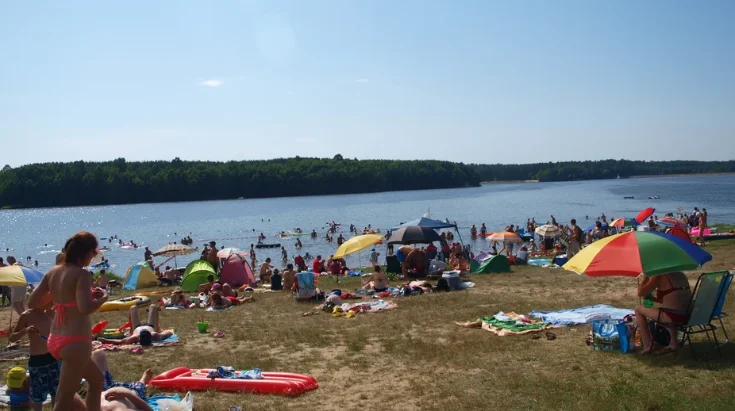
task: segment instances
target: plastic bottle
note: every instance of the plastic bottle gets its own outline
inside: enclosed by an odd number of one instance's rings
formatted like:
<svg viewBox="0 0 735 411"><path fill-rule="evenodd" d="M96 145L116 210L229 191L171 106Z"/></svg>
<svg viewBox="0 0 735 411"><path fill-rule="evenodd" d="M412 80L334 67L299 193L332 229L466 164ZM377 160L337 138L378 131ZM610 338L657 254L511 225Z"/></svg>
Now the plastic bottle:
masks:
<svg viewBox="0 0 735 411"><path fill-rule="evenodd" d="M644 307L648 308L652 308L654 305L654 301L651 295L650 294L645 297L644 296L643 303Z"/></svg>
<svg viewBox="0 0 735 411"><path fill-rule="evenodd" d="M641 347L642 345L642 339L640 331L637 327L635 333L635 346L637 347Z"/></svg>

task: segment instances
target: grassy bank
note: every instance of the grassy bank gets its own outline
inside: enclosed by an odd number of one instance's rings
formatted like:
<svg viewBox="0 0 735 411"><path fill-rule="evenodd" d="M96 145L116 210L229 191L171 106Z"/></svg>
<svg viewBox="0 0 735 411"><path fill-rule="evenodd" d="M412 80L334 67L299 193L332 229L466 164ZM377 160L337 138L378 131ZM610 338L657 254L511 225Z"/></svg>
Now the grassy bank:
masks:
<svg viewBox="0 0 735 411"><path fill-rule="evenodd" d="M524 267L507 274L472 276L478 286L468 291L399 298L397 310L359 315L355 319L335 318L325 313L303 317L313 305L294 303L288 295L277 293L256 294L256 302L218 313L206 313L200 310L162 311L162 326L175 328L183 341L178 347L147 350L141 357L125 352L108 353L115 379L133 381L149 366L157 373L182 365L194 368L230 365L240 369L255 368L313 374L319 381L321 388L297 398L210 392L195 393L195 410L225 410L233 405L262 410L449 410L453 411L491 409L518 410L538 409L579 410L677 410L681 409L726 410L735 409L735 345L724 346L724 358L708 361L692 359L687 349L678 355L644 357L591 351L584 343L590 326L555 328L556 340L518 336L499 337L482 330L460 328L453 323L502 312L526 313L537 308L551 310L603 303L621 307L634 307L637 303L635 278L590 278L556 269ZM716 258L706 267L708 271L735 267L735 241L718 241L706 247ZM196 331L195 322L201 316L210 321L210 331L224 331L223 340ZM124 312L95 313L95 321L106 319L114 326L126 322ZM359 283L354 279L338 284L323 278L320 287L354 289ZM732 289L725 310L735 312ZM735 333L735 322L729 320L725 323ZM0 371L5 372L14 364L6 363ZM692 283L700 272L689 273ZM709 349L698 341L697 350Z"/></svg>

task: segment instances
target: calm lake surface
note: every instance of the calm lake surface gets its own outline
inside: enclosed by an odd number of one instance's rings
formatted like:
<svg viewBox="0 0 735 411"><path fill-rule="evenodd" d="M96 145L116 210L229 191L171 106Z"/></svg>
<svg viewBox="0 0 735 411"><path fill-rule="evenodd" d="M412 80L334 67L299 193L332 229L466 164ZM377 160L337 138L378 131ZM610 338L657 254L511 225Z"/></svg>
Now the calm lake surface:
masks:
<svg viewBox="0 0 735 411"><path fill-rule="evenodd" d="M463 240L469 241L469 226L485 222L489 231L501 230L508 224L524 224L527 218L533 217L538 221L547 221L552 213L561 223L575 217L584 228L603 212L607 217L634 216L645 207L656 206L658 216L681 209L690 213L694 206L708 208L710 222L735 223L735 175L721 176L671 177L552 183L491 184L476 188L348 195L113 206L14 210L0 210L0 256L13 255L23 262L28 255L39 261L39 270L45 272L53 265L54 258L68 237L80 230L90 231L103 238L117 234L124 242L134 241L141 247L137 250L124 250L113 244L105 254L112 264L112 271L123 274L129 266L143 259L143 246L149 246L153 251L190 233L196 247L214 239L219 246L236 247L247 250L261 231L267 236L266 243L280 243L286 247L290 259L295 255L295 237L281 240L277 233L299 227L306 232L316 229L320 237L315 240L303 235L304 252L328 256L337 249L336 243L327 243L323 238L328 220L341 223L347 239L349 225L354 224L360 229L368 225L385 230L406 221L421 217L430 208L432 218L458 222ZM270 257L275 261L280 261L280 249L257 250L258 261ZM470 241L475 251L488 249L487 240ZM178 265L183 266L198 255L177 258ZM359 257L350 255L347 263L355 264ZM362 264L367 263L367 254L360 256ZM648 200L648 196L660 196L660 200ZM623 196L635 196L631 201ZM158 257L156 265L164 260Z"/></svg>

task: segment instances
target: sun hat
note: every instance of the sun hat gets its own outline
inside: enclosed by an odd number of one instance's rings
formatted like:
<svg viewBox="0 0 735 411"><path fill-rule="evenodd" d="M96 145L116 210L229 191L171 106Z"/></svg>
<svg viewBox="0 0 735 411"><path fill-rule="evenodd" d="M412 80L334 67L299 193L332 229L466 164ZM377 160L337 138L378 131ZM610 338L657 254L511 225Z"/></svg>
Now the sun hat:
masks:
<svg viewBox="0 0 735 411"><path fill-rule="evenodd" d="M221 288L221 284L217 283L215 283L211 288L212 290L216 290Z"/></svg>
<svg viewBox="0 0 735 411"><path fill-rule="evenodd" d="M26 370L22 367L17 366L10 369L7 375L7 379L6 383L8 388L15 389L19 389L23 388L24 383L27 377Z"/></svg>

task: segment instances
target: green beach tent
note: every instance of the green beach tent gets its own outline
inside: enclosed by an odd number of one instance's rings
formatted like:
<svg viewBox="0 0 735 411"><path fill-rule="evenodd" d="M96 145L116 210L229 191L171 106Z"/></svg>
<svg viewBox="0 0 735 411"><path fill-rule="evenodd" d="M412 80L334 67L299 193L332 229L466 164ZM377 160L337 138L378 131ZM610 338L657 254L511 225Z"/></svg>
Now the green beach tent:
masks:
<svg viewBox="0 0 735 411"><path fill-rule="evenodd" d="M510 272L511 265L509 260L506 256L502 255L496 255L486 260L480 265L476 269L472 270L472 274L478 274L499 273Z"/></svg>
<svg viewBox="0 0 735 411"><path fill-rule="evenodd" d="M210 275L217 277L216 273L213 267L209 262L202 260L195 260L188 264L182 277L182 281L180 287L186 292L195 292L199 290L199 285L207 282L207 276Z"/></svg>

